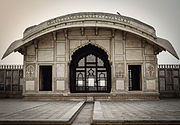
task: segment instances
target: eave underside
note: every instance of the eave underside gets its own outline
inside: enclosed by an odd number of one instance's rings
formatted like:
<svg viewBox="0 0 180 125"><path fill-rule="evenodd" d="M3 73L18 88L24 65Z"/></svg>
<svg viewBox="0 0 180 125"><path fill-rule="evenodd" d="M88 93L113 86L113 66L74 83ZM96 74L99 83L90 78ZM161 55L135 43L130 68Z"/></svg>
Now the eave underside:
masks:
<svg viewBox="0 0 180 125"><path fill-rule="evenodd" d="M110 28L120 30L134 34L146 39L151 42L149 43L154 45L155 44L160 49L167 50L169 52L178 59L180 59L179 58L175 50L169 41L158 37L156 38L153 37L149 35L145 34L141 32L135 31L126 27L121 27L114 25L105 24L97 25L99 24L94 25L94 23L92 26L89 24L83 25L85 24L80 24L82 25L66 26L60 27L56 27L48 29L45 29L42 31L33 35L26 39L20 39L13 42L8 48L4 54L2 58L2 59L6 57L13 52L18 51L23 48L26 44L39 37L48 33L58 31L56 30L61 30L75 27L95 27Z"/></svg>

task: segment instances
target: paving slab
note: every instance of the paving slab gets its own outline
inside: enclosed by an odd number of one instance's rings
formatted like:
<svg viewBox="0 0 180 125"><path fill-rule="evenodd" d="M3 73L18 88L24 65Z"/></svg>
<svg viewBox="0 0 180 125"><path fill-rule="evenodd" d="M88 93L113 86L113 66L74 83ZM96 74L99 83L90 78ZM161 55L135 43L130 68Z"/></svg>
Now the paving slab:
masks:
<svg viewBox="0 0 180 125"><path fill-rule="evenodd" d="M93 124L141 124L180 124L180 99L165 99L167 100L149 101L139 101L135 100L129 101L95 101L93 115Z"/></svg>
<svg viewBox="0 0 180 125"><path fill-rule="evenodd" d="M93 102L86 102L85 106L83 108L79 114L77 116L73 122L72 125L90 125L92 121L91 122L92 118L92 114L93 106Z"/></svg>
<svg viewBox="0 0 180 125"><path fill-rule="evenodd" d="M38 101L17 100L10 100L2 99L4 100L0 100L0 124L71 124L73 117L75 117L81 107L83 107L84 103L83 101Z"/></svg>

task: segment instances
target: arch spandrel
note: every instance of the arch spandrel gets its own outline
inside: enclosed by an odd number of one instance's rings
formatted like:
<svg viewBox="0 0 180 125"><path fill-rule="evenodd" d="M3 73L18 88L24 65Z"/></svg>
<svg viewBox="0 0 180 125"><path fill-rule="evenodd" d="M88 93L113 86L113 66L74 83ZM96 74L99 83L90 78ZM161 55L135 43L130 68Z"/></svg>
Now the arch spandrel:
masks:
<svg viewBox="0 0 180 125"><path fill-rule="evenodd" d="M77 47L73 49L70 53L70 61L72 61L72 57L75 52L84 47L88 45L91 45L96 47L104 51L108 56L108 61L111 62L111 57L110 52L108 52L105 48L94 42L90 41L89 41L85 43L84 43ZM111 64L111 63L110 62L110 64Z"/></svg>

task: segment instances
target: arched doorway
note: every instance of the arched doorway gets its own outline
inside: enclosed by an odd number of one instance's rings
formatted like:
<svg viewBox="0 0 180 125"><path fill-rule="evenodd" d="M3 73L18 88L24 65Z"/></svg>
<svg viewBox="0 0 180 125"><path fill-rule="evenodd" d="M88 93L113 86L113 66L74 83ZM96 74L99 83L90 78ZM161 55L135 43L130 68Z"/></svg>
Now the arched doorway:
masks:
<svg viewBox="0 0 180 125"><path fill-rule="evenodd" d="M80 92L84 93L95 92L107 92L107 93L111 91L111 70L109 62L107 53L103 50L91 44L89 44L77 50L72 56L72 60L70 66L70 90L72 93L76 93Z"/></svg>

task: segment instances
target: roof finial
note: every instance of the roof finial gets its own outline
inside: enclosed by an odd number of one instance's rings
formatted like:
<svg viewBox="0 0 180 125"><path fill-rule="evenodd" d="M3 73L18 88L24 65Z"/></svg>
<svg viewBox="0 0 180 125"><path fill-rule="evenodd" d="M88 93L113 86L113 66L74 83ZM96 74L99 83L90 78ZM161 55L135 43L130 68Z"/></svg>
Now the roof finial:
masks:
<svg viewBox="0 0 180 125"><path fill-rule="evenodd" d="M118 15L122 15L118 12L117 13Z"/></svg>

